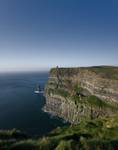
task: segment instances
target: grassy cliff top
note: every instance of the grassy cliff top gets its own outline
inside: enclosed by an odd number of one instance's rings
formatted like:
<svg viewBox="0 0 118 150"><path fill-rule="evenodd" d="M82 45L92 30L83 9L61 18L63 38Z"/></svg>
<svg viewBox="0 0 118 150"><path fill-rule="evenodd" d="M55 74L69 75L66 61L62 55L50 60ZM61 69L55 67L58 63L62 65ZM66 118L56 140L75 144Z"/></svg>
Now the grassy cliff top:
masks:
<svg viewBox="0 0 118 150"><path fill-rule="evenodd" d="M94 73L98 75L103 78L106 78L118 80L118 67L116 66L92 66L90 67L77 67L73 68L75 67L71 68L58 68L58 72L59 70L60 74L64 75L63 74L67 75L65 74L71 75L76 74L83 70L83 71L86 70ZM57 72L57 68L52 68L50 71L51 74L56 74Z"/></svg>
<svg viewBox="0 0 118 150"><path fill-rule="evenodd" d="M118 116L115 116L111 118L107 118L92 120L87 120L82 122L78 125L74 125L62 127L59 127L47 135L41 138L28 137L16 130L10 131L0 131L0 149L3 150L95 150L93 149L100 150L108 149L110 150L114 150L118 148Z"/></svg>

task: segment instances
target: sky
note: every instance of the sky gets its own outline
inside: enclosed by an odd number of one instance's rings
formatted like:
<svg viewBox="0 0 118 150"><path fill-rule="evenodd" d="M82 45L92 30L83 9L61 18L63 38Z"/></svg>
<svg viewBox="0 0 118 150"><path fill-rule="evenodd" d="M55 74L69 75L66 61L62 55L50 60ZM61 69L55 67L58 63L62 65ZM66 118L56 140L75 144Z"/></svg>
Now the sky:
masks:
<svg viewBox="0 0 118 150"><path fill-rule="evenodd" d="M0 0L0 71L38 70L44 70L55 66L66 67L91 66L100 65L118 65L118 0Z"/></svg>

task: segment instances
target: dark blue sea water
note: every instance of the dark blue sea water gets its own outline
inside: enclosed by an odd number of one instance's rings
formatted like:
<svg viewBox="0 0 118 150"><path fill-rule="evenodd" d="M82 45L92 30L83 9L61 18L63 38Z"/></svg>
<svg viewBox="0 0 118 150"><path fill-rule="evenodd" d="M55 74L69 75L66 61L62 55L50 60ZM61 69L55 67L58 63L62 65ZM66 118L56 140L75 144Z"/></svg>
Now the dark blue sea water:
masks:
<svg viewBox="0 0 118 150"><path fill-rule="evenodd" d="M34 72L32 73L14 73L0 74L0 129L9 129L16 128L31 134L42 135L50 131L58 126L62 126L64 124L62 120L58 118L51 117L49 114L45 113L42 110L43 105L44 107L45 99L42 94L38 95L34 93L34 90L37 84L40 84L43 89L48 77L48 73L46 72Z"/></svg>

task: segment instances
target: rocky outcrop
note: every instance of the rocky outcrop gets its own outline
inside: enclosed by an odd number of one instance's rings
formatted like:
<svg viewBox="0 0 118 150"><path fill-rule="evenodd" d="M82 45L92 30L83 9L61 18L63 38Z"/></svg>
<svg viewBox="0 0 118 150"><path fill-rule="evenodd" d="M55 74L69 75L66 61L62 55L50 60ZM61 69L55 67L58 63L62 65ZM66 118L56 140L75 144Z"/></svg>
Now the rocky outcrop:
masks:
<svg viewBox="0 0 118 150"><path fill-rule="evenodd" d="M46 103L44 107L44 110L59 116L70 122L74 124L78 123L81 119L91 118L91 119L99 117L108 116L118 113L118 67L89 67L87 68L55 68L51 69L49 78L45 88L45 91Z"/></svg>

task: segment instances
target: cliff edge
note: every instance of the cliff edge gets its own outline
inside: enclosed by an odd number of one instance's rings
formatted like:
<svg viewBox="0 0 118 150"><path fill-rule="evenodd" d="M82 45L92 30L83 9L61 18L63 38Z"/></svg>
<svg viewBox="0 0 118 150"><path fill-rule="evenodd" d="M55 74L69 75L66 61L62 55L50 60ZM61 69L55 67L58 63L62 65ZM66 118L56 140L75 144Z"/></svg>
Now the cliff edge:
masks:
<svg viewBox="0 0 118 150"><path fill-rule="evenodd" d="M107 116L111 116L115 114L118 114L118 67L106 66L96 66L94 67L90 67L68 68L52 68L50 71L49 78L47 83L45 87L45 91L46 103L44 107L44 111L48 112L63 118L73 124L78 124L81 120L86 119L92 119Z"/></svg>

